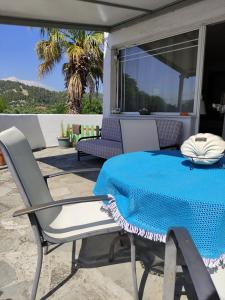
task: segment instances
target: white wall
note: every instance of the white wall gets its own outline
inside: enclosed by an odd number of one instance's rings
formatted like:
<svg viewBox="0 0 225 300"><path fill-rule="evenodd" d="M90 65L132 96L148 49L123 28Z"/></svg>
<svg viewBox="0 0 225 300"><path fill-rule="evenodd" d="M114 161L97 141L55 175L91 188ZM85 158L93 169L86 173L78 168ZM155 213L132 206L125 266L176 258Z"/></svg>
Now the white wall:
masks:
<svg viewBox="0 0 225 300"><path fill-rule="evenodd" d="M10 127L14 126L21 130L28 139L30 144L33 149L45 147L50 147L58 145L57 138L60 134L60 127L62 120L65 126L74 124L89 125L97 125L101 126L102 120L102 115L79 115L57 114L0 114L0 132Z"/></svg>
<svg viewBox="0 0 225 300"><path fill-rule="evenodd" d="M111 109L111 103L116 104L116 82L117 78L115 68L116 70L116 61L114 60L115 50L137 44L151 41L200 28L203 25L209 24L221 21L225 21L225 0L204 0L168 13L122 29L118 31L113 32L107 36L107 45L104 64L104 105L103 114L106 116L110 115ZM194 127L193 123L196 119L196 115L192 115L190 123L185 116L183 119L178 116L174 117L183 120L185 127L185 135L188 132L194 133ZM166 117L165 114L160 117Z"/></svg>

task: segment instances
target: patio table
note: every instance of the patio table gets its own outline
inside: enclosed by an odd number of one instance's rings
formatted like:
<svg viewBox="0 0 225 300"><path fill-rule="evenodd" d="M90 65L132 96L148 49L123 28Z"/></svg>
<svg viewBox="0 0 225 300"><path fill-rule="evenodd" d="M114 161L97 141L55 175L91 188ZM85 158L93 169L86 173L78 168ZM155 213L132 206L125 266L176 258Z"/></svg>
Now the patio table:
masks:
<svg viewBox="0 0 225 300"><path fill-rule="evenodd" d="M191 169L192 163L182 156L179 151L157 151L155 152L136 152L117 156L110 159L104 163L94 189L94 194L111 194L113 198L108 205L104 204L104 208L108 209L117 223L127 231L155 241L165 242L167 232L170 227L175 226L180 226L188 229L206 265L214 268L223 265L225 260L225 170L222 166L214 165L210 166L196 165ZM221 164L225 164L225 160L221 160Z"/></svg>

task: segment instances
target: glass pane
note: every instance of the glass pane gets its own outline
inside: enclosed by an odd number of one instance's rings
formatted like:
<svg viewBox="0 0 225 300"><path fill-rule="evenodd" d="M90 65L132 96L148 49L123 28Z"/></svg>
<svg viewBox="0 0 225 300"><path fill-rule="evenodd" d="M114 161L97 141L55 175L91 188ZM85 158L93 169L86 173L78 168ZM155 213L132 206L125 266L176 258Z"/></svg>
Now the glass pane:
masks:
<svg viewBox="0 0 225 300"><path fill-rule="evenodd" d="M197 56L198 40L198 31L184 34L154 42L141 45L121 50L119 58L119 100L121 111L136 112L143 108L147 108L153 112L193 112Z"/></svg>

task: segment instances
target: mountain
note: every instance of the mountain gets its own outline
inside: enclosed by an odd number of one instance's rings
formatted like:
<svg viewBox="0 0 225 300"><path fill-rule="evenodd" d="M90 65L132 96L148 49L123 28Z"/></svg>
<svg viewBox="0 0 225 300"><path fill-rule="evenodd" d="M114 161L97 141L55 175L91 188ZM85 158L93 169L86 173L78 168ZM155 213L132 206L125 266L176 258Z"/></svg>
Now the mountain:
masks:
<svg viewBox="0 0 225 300"><path fill-rule="evenodd" d="M19 79L14 76L9 77L0 79L1 80L8 81L19 82L26 85L30 86L34 86L44 88L51 91L54 91L55 89L45 85L38 81L27 80Z"/></svg>
<svg viewBox="0 0 225 300"><path fill-rule="evenodd" d="M9 112L22 113L28 112L32 113L32 109L34 110L33 113L42 112L50 112L49 109L66 103L66 91L59 92L55 91L51 91L41 87L28 85L17 81L7 80L0 80L0 94L6 101Z"/></svg>

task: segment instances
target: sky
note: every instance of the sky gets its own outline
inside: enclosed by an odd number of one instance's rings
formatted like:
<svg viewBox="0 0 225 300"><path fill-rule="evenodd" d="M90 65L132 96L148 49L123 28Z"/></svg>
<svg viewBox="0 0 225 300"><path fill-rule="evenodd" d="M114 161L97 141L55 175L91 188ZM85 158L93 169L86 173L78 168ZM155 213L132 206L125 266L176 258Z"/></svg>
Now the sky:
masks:
<svg viewBox="0 0 225 300"><path fill-rule="evenodd" d="M0 79L11 78L15 79L32 81L49 89L53 90L60 91L64 89L64 79L62 73L62 67L63 61L56 65L53 71L40 80L38 77L38 66L40 62L37 57L35 50L35 46L38 41L42 39L40 33L40 29L36 28L26 27L22 26L4 25L0 25Z"/></svg>

